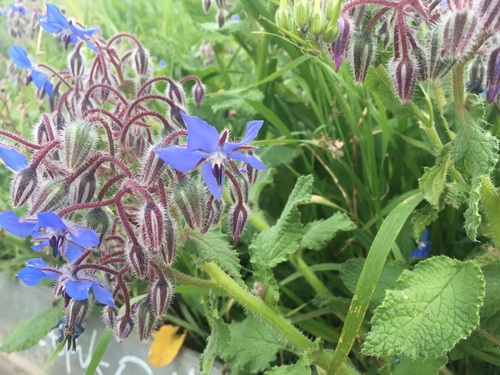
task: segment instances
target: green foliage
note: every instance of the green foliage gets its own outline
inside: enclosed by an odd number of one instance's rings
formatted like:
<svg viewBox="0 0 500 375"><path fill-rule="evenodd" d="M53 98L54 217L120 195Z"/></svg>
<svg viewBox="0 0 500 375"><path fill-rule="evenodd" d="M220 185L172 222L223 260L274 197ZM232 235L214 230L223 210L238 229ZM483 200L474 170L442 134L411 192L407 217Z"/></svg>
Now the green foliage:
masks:
<svg viewBox="0 0 500 375"><path fill-rule="evenodd" d="M266 375L310 375L311 371L306 357L302 356L295 364L283 366L276 366L265 372Z"/></svg>
<svg viewBox="0 0 500 375"><path fill-rule="evenodd" d="M458 341L468 336L479 322L479 311L485 291L484 280L480 267L471 262L463 262L440 256L420 262L413 271L405 271L397 282L395 290L389 291L382 305L375 311L372 322L373 327L362 350L365 354L377 356L394 354L412 357L436 357L444 355L453 348Z"/></svg>
<svg viewBox="0 0 500 375"><path fill-rule="evenodd" d="M301 245L304 248L314 250L321 250L336 236L338 232L353 230L357 228L347 215L337 212L333 216L326 220L320 220L309 223L304 226Z"/></svg>
<svg viewBox="0 0 500 375"><path fill-rule="evenodd" d="M419 180L419 187L425 198L429 202L433 208L437 208L439 204L439 199L441 195L445 185L445 180L449 164L449 154L441 161L440 165L435 166L431 168L424 168L424 172L423 176Z"/></svg>
<svg viewBox="0 0 500 375"><path fill-rule="evenodd" d="M477 231L478 228L481 223L481 216L479 212L479 206L481 195L481 178L474 178L472 182L470 191L468 204L469 206L464 215L465 219L465 223L464 226L467 234L471 240L476 241Z"/></svg>
<svg viewBox="0 0 500 375"><path fill-rule="evenodd" d="M414 359L406 357L395 359L397 357L393 357L390 362L385 364L379 371L379 375L423 375L421 374L430 375L438 375L441 368L445 366L448 361L447 356L443 356L435 358L423 358L421 357Z"/></svg>
<svg viewBox="0 0 500 375"><path fill-rule="evenodd" d="M213 311L207 315L207 319L209 320L212 332L207 340L207 344L205 349L199 360L200 366L200 371L204 374L209 374L216 356L217 355L224 352L229 346L231 339L231 332L229 326L220 318L214 315Z"/></svg>

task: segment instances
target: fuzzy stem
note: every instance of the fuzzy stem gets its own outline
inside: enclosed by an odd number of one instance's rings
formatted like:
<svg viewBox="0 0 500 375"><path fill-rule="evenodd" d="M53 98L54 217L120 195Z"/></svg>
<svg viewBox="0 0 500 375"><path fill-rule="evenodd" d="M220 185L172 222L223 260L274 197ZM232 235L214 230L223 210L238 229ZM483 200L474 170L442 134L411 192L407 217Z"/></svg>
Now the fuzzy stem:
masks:
<svg viewBox="0 0 500 375"><path fill-rule="evenodd" d="M500 197L498 194L489 177L482 177L481 193L483 210L489 222L492 235L493 243L496 248L500 248L500 215L498 214L500 211Z"/></svg>
<svg viewBox="0 0 500 375"><path fill-rule="evenodd" d="M86 269L98 270L104 272L114 275L118 275L118 271L117 271L105 266L97 264L90 264L86 264L78 265L72 269L72 274L75 275L78 271Z"/></svg>
<svg viewBox="0 0 500 375"><path fill-rule="evenodd" d="M186 130L180 130L172 132L168 137L164 141L166 145L168 145L176 138L180 136L187 136L188 134Z"/></svg>
<svg viewBox="0 0 500 375"><path fill-rule="evenodd" d="M334 296L323 283L319 279L315 274L309 267L305 262L302 257L302 249L300 249L291 258L292 262L297 269L297 270L301 272L304 277L309 283L313 288L317 294L329 297Z"/></svg>
<svg viewBox="0 0 500 375"><path fill-rule="evenodd" d="M107 46L109 47L115 41L120 38L126 37L132 40L136 43L137 47L142 47L142 45L138 39L133 35L129 33L120 33L113 36L113 37L109 39Z"/></svg>
<svg viewBox="0 0 500 375"><path fill-rule="evenodd" d="M0 130L0 136L5 136L23 145L33 149L38 150L44 147L30 142L19 137L6 131L2 130Z"/></svg>
<svg viewBox="0 0 500 375"><path fill-rule="evenodd" d="M236 179L232 173L228 170L226 168L226 174L231 180L234 186L238 196L238 203L239 205L243 205L243 196L241 192L241 190Z"/></svg>
<svg viewBox="0 0 500 375"><path fill-rule="evenodd" d="M142 93L146 88L147 87L153 83L159 81L165 81L169 83L170 84L175 84L171 78L164 76L159 76L161 77L156 77L149 80L142 85L137 93L136 98L140 97Z"/></svg>
<svg viewBox="0 0 500 375"><path fill-rule="evenodd" d="M353 7L358 5L369 4L374 4L395 8L399 5L398 4L397 2L388 1L384 0L355 0L345 5L342 9L342 13L344 13L349 9Z"/></svg>
<svg viewBox="0 0 500 375"><path fill-rule="evenodd" d="M64 181L68 183L73 183L76 178L77 178L83 173L99 159L102 155L103 154L99 151L98 151L88 159L87 159L85 163L74 172L65 179Z"/></svg>
<svg viewBox="0 0 500 375"><path fill-rule="evenodd" d="M167 119L162 115L154 111L145 111L137 114L128 120L124 126L121 133L120 138L120 144L124 146L126 139L126 137L128 130L134 122L140 118L148 116L152 116L156 117L161 120L165 128L172 128Z"/></svg>
<svg viewBox="0 0 500 375"><path fill-rule="evenodd" d="M217 283L211 280L205 280L192 277L178 271L172 268L170 270L174 276L176 280L183 282L185 284L205 289L214 289L218 287Z"/></svg>
<svg viewBox="0 0 500 375"><path fill-rule="evenodd" d="M37 66L48 70L52 72L55 76L69 88L72 88L72 84L71 86L60 74L50 67L44 64L37 64Z"/></svg>
<svg viewBox="0 0 500 375"><path fill-rule="evenodd" d="M128 176L126 177L132 178L132 173L124 163L114 157L110 156L103 156L93 164L91 171L95 173L95 172L103 162L111 162L121 168L123 172Z"/></svg>
<svg viewBox="0 0 500 375"><path fill-rule="evenodd" d="M115 203L115 198L106 201L96 202L94 202L81 204L68 207L65 209L59 212L58 217L62 217L68 213L75 211L80 210L95 208L107 206L111 205Z"/></svg>
<svg viewBox="0 0 500 375"><path fill-rule="evenodd" d="M122 173L110 179L103 187L99 193L97 200L100 201L103 199L106 193L112 185L121 179L126 177L128 176L124 173Z"/></svg>
<svg viewBox="0 0 500 375"><path fill-rule="evenodd" d="M132 102L128 108L126 114L125 118L129 118L131 113L132 113L133 108L139 104L141 102L146 100L153 99L160 100L165 102L171 107L176 107L175 103L169 99L163 96L154 94L151 94L139 97Z"/></svg>
<svg viewBox="0 0 500 375"><path fill-rule="evenodd" d="M42 149L33 157L32 162L30 166L31 168L36 169L41 162L52 149L52 148L60 143L59 139L58 139L48 143L43 146L44 148Z"/></svg>
<svg viewBox="0 0 500 375"><path fill-rule="evenodd" d="M94 115L87 118L87 120L91 122L98 122L104 127L108 140L108 145L109 151L111 156L114 156L114 143L113 134L109 125L105 119L99 115Z"/></svg>
<svg viewBox="0 0 500 375"><path fill-rule="evenodd" d="M93 108L89 109L84 113L82 117L85 118L90 114L95 113L100 113L106 115L112 119L115 123L117 123L120 128L123 129L124 125L121 120L117 118L114 114L106 110L98 108Z"/></svg>
<svg viewBox="0 0 500 375"><path fill-rule="evenodd" d="M182 84L189 80L194 80L199 84L201 84L202 83L199 77L192 75L191 76L187 76L183 78L178 82L181 84Z"/></svg>
<svg viewBox="0 0 500 375"><path fill-rule="evenodd" d="M50 121L49 117L44 113L43 115L42 113L42 118L44 122L45 126L47 130L48 136L51 141L55 139L52 127Z"/></svg>
<svg viewBox="0 0 500 375"><path fill-rule="evenodd" d="M103 83L99 83L92 85L87 91L82 102L82 104L90 99L90 95L94 89L98 88L103 88L107 89L112 92L126 105L128 105L128 102L122 94L116 89L110 85Z"/></svg>

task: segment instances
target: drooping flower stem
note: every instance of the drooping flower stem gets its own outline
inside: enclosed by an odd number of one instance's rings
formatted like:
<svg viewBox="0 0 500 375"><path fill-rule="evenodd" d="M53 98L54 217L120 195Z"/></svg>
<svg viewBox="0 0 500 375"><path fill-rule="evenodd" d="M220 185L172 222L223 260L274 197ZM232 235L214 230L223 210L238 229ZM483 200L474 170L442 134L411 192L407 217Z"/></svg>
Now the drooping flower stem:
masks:
<svg viewBox="0 0 500 375"><path fill-rule="evenodd" d="M86 120L90 121L91 122L98 122L102 125L105 130L108 140L108 145L109 151L111 156L114 156L115 152L114 147L114 141L113 134L110 127L108 123L104 118L99 115L92 115L94 116L89 116Z"/></svg>
<svg viewBox="0 0 500 375"><path fill-rule="evenodd" d="M128 130L135 121L143 117L149 116L153 116L158 118L163 124L166 129L171 128L171 126L166 118L162 115L157 112L153 111L144 111L137 114L128 120L124 126L121 132L120 139L120 144L124 146L126 139L126 137Z"/></svg>
<svg viewBox="0 0 500 375"><path fill-rule="evenodd" d="M165 81L169 83L170 84L175 84L171 78L164 76L159 76L161 77L156 77L151 79L147 81L142 85L138 91L136 96L137 98L141 96L142 92L150 85L155 82L161 81ZM185 80L187 78L186 76ZM183 82L182 80L181 83Z"/></svg>
<svg viewBox="0 0 500 375"><path fill-rule="evenodd" d="M115 202L115 198L105 201L86 203L72 206L68 207L63 210L59 212L58 216L61 217L71 212L79 210L89 209L108 206L114 204Z"/></svg>
<svg viewBox="0 0 500 375"><path fill-rule="evenodd" d="M166 145L170 145L171 142L176 138L180 136L187 136L188 134L186 130L177 130L179 131L172 132L165 140Z"/></svg>
<svg viewBox="0 0 500 375"><path fill-rule="evenodd" d="M72 88L72 84L71 86L60 74L50 67L44 64L37 64L37 66L48 70L54 74L57 78L69 88Z"/></svg>
<svg viewBox="0 0 500 375"><path fill-rule="evenodd" d="M110 179L103 187L99 193L97 200L100 201L103 199L106 194L106 193L112 185L121 179L122 179L128 176L124 173L122 173Z"/></svg>
<svg viewBox="0 0 500 375"><path fill-rule="evenodd" d="M236 179L232 173L228 170L226 168L226 175L229 177L233 184L237 193L238 199L238 204L243 204L244 200L243 201L243 196L241 192L241 190Z"/></svg>
<svg viewBox="0 0 500 375"><path fill-rule="evenodd" d="M142 47L142 45L138 39L133 35L129 33L121 33L114 35L108 42L107 46L110 47L113 42L120 38L126 37L132 40L136 43L137 47Z"/></svg>
<svg viewBox="0 0 500 375"><path fill-rule="evenodd" d="M107 116L111 119L112 119L122 130L124 126L121 120L117 118L114 114L104 109L96 108L90 108L92 109L88 109L82 116L85 120L86 116L87 116L93 113L99 113L103 114Z"/></svg>
<svg viewBox="0 0 500 375"><path fill-rule="evenodd" d="M52 141L44 145L42 149L35 154L33 158L31 163L30 168L35 169L36 169L41 162L50 151L61 142L58 138L57 140Z"/></svg>
<svg viewBox="0 0 500 375"><path fill-rule="evenodd" d="M43 146L32 143L22 138L8 132L4 130L0 130L0 136L5 136L23 145L33 149L38 150L42 148Z"/></svg>
<svg viewBox="0 0 500 375"><path fill-rule="evenodd" d="M122 94L116 89L110 85L103 83L98 83L93 85L92 85L87 91L82 101L82 103L89 100L90 99L90 95L92 91L98 88L103 88L108 90L114 93L123 103L123 104L128 105L128 102Z"/></svg>
<svg viewBox="0 0 500 375"><path fill-rule="evenodd" d="M48 136L50 141L52 141L55 139L51 123L50 124L50 120L47 115L46 113L42 114L42 119L44 123L47 130Z"/></svg>

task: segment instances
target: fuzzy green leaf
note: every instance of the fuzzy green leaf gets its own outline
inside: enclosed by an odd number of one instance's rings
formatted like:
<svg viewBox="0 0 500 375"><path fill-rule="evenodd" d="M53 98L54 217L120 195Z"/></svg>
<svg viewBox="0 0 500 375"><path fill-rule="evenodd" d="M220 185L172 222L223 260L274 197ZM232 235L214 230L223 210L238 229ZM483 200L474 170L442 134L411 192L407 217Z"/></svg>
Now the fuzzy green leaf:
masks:
<svg viewBox="0 0 500 375"><path fill-rule="evenodd" d="M437 208L433 208L430 204L426 204L425 206L420 209L415 210L411 221L413 225L414 229L413 231L413 235L415 239L420 239L425 231L427 226L433 222L438 219L438 215L443 206Z"/></svg>
<svg viewBox="0 0 500 375"><path fill-rule="evenodd" d="M217 228L212 228L202 236L198 231L186 231L186 234L181 245L184 251L191 251L195 250L200 259L205 262L213 261L214 262L233 276L233 277L240 278L240 266L238 254L234 249L227 241L227 237Z"/></svg>
<svg viewBox="0 0 500 375"><path fill-rule="evenodd" d="M296 363L292 365L282 366L276 366L265 372L265 375L311 375L311 370L308 362L307 357L303 356Z"/></svg>
<svg viewBox="0 0 500 375"><path fill-rule="evenodd" d="M372 329L363 348L364 353L371 356L402 355L410 357L436 357L444 355L454 347L458 341L470 335L479 322L479 311L485 291L484 279L480 268L472 262L463 262L442 256L438 256L423 261L416 265L414 272L404 271L396 285L396 290L388 291L384 302L375 310L372 321Z"/></svg>
<svg viewBox="0 0 500 375"><path fill-rule="evenodd" d="M433 208L437 208L439 204L439 199L442 193L449 164L449 156L447 155L440 164L431 168L424 168L424 172L423 176L419 180L419 187L425 198L429 202Z"/></svg>
<svg viewBox="0 0 500 375"><path fill-rule="evenodd" d="M328 243L331 240L336 236L338 232L344 231L348 231L356 229L355 224L351 221L347 215L337 212L333 216L326 220L318 220L307 224L303 230L302 243L302 247L313 250L322 250Z"/></svg>
<svg viewBox="0 0 500 375"><path fill-rule="evenodd" d="M479 202L481 198L481 184L482 182L480 178L475 178L472 182L469 197L469 207L464 214L465 220L464 226L467 234L471 240L476 241L477 231L478 228L481 223L481 216L479 212Z"/></svg>
<svg viewBox="0 0 500 375"><path fill-rule="evenodd" d="M211 330L211 334L208 339L206 347L199 359L200 369L203 375L209 374L216 356L216 355L220 355L228 348L231 338L231 333L228 325L220 318L210 313L206 315L210 322Z"/></svg>
<svg viewBox="0 0 500 375"><path fill-rule="evenodd" d="M439 371L447 364L448 360L446 356L442 356L435 358L421 358L421 357L414 359L406 357L398 358L392 357L394 358L379 370L379 374L384 375L438 375Z"/></svg>
<svg viewBox="0 0 500 375"><path fill-rule="evenodd" d="M25 350L37 344L39 340L46 336L54 325L62 318L63 314L61 306L56 306L46 310L39 311L30 318L19 322L4 339L0 351L9 353L15 351Z"/></svg>
<svg viewBox="0 0 500 375"><path fill-rule="evenodd" d="M278 350L286 349L286 341L275 329L271 327L254 315L250 313L243 322L232 322L229 326L231 337L230 343L227 350L223 353L221 357L226 360L232 369L239 369L247 373L255 374L268 368L270 362L275 360Z"/></svg>

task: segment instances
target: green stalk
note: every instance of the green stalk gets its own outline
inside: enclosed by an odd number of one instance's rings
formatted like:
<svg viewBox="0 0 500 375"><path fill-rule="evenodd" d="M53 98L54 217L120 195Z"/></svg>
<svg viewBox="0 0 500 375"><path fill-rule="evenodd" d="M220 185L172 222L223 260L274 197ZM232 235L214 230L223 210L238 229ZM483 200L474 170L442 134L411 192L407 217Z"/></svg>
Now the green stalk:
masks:
<svg viewBox="0 0 500 375"><path fill-rule="evenodd" d="M329 297L332 297L333 295L327 288L319 279L315 274L304 261L302 257L302 249L299 249L293 256L291 259L293 263L297 270L301 272L304 277L309 283L313 288L317 294Z"/></svg>
<svg viewBox="0 0 500 375"><path fill-rule="evenodd" d="M205 280L192 277L178 271L172 268L170 268L170 270L175 277L175 279L189 285L205 289L212 289L217 288L218 284L211 280Z"/></svg>
<svg viewBox="0 0 500 375"><path fill-rule="evenodd" d="M436 100L441 117L447 131L448 135L449 135L451 140L453 140L456 136L454 132L450 130L448 123L444 115L444 107L446 104L446 99L443 88L442 87L440 82L436 81L437 82L433 82L433 88L436 99Z"/></svg>
<svg viewBox="0 0 500 375"><path fill-rule="evenodd" d="M464 70L464 65L461 63L457 63L452 71L452 84L453 102L457 108L463 107L465 104L465 93Z"/></svg>
<svg viewBox="0 0 500 375"><path fill-rule="evenodd" d="M259 231L261 232L267 230L271 228L269 225L259 214L252 210L250 210L249 215L249 220L252 225Z"/></svg>
<svg viewBox="0 0 500 375"><path fill-rule="evenodd" d="M481 196L482 194L482 207L485 214L489 222L492 235L493 242L495 247L498 248L500 245L500 198L495 188L488 177L482 177Z"/></svg>
<svg viewBox="0 0 500 375"><path fill-rule="evenodd" d="M266 63L268 52L268 48L270 40L270 34L264 34L262 38L259 46L257 55L258 57L256 69L255 74L255 81L260 82L265 76L265 71Z"/></svg>

